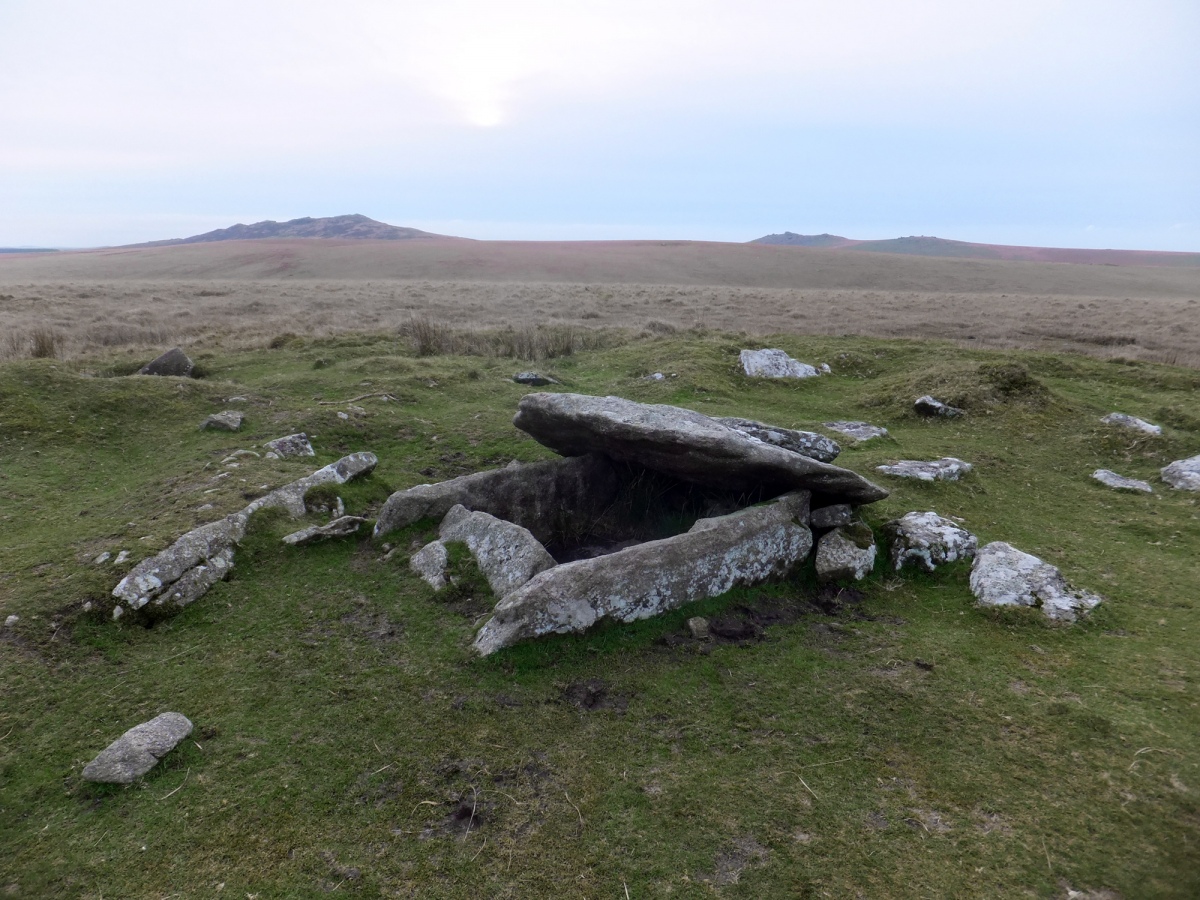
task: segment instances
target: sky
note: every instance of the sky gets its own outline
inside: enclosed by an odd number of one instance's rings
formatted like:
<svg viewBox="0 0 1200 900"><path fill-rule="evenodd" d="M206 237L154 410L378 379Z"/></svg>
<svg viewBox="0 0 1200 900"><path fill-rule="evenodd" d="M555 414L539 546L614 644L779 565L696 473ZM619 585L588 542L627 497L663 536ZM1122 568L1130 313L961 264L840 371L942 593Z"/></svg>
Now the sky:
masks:
<svg viewBox="0 0 1200 900"><path fill-rule="evenodd" d="M241 222L358 213L394 224L481 239L683 239L741 241L784 230L872 239L921 234L988 243L1200 251L1200 3L1195 0L904 0L488 0L176 0L0 0L0 246L84 247L181 237Z"/></svg>

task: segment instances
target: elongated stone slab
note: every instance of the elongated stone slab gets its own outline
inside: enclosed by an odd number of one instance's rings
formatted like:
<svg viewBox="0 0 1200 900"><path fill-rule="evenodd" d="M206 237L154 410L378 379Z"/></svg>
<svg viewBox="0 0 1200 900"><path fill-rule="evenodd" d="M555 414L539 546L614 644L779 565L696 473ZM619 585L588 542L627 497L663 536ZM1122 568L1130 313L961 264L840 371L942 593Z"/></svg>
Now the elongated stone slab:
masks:
<svg viewBox="0 0 1200 900"><path fill-rule="evenodd" d="M149 771L194 730L191 721L179 713L167 712L130 729L105 749L83 769L82 778L89 782L129 784Z"/></svg>
<svg viewBox="0 0 1200 900"><path fill-rule="evenodd" d="M1127 490L1148 493L1153 493L1153 487L1147 482L1120 475L1110 470L1104 469L1097 469L1092 474L1092 478L1109 487L1119 490Z"/></svg>

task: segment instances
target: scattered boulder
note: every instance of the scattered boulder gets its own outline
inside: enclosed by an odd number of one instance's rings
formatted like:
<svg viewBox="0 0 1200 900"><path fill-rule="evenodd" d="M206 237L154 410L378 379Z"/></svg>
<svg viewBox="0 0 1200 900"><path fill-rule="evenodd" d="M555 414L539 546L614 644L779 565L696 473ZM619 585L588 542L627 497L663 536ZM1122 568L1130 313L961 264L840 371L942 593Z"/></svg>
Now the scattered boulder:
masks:
<svg viewBox="0 0 1200 900"><path fill-rule="evenodd" d="M131 553L127 550L120 550L113 562L114 567L124 564L128 559Z"/></svg>
<svg viewBox="0 0 1200 900"><path fill-rule="evenodd" d="M970 587L980 606L1024 606L1040 608L1047 617L1057 621L1072 622L1102 602L1102 598L1089 592L1072 588L1065 580L1057 568L1004 542L993 542L979 549L970 575Z"/></svg>
<svg viewBox="0 0 1200 900"><path fill-rule="evenodd" d="M886 497L888 492L851 471L764 443L698 412L666 405L642 404L616 397L593 397L576 394L533 393L522 398L513 424L562 456L599 452L619 461L637 465L695 483L714 485L730 491L809 490L840 502L867 504Z"/></svg>
<svg viewBox="0 0 1200 900"><path fill-rule="evenodd" d="M685 534L641 544L602 557L571 562L549 568L498 602L492 617L478 632L473 646L483 656L513 644L549 633L582 632L604 617L624 623L646 618L702 598L720 595L736 586L754 584L786 573L807 557L813 543L810 530L796 521L807 521L809 493L796 491L769 503L715 519L701 519Z"/></svg>
<svg viewBox="0 0 1200 900"><path fill-rule="evenodd" d="M873 571L877 550L872 530L863 522L859 521L850 525L838 527L822 536L817 543L816 562L816 571L819 582L848 580L860 581Z"/></svg>
<svg viewBox="0 0 1200 900"><path fill-rule="evenodd" d="M410 558L410 568L419 575L435 590L440 590L446 586L446 572L448 565L448 552L445 544L440 541L431 541Z"/></svg>
<svg viewBox="0 0 1200 900"><path fill-rule="evenodd" d="M933 511L921 512L913 511L884 525L884 529L891 541L890 560L894 570L898 571L911 562L930 574L943 564L974 558L978 544L977 537L953 521L940 516Z"/></svg>
<svg viewBox="0 0 1200 900"><path fill-rule="evenodd" d="M548 376L535 372L521 372L513 376L512 380L517 383L530 386L543 386L559 384L560 382Z"/></svg>
<svg viewBox="0 0 1200 900"><path fill-rule="evenodd" d="M315 452L306 434L302 432L269 441L262 446L269 451L268 458L272 452L280 458L298 457L302 456L309 457L315 456Z"/></svg>
<svg viewBox="0 0 1200 900"><path fill-rule="evenodd" d="M460 477L442 483L421 485L393 493L380 511L373 531L376 538L425 518L441 520L454 505L461 505L470 510L481 511L524 527L543 543L554 539L553 529L565 514L586 522L597 519L616 497L619 485L617 475L610 461L600 455L583 455L570 459L560 459L529 464L513 463L504 468Z"/></svg>
<svg viewBox="0 0 1200 900"><path fill-rule="evenodd" d="M83 769L82 778L89 782L129 784L148 772L168 753L192 733L192 722L179 713L167 712L130 729L105 749Z"/></svg>
<svg viewBox="0 0 1200 900"><path fill-rule="evenodd" d="M1152 486L1147 482L1123 476L1106 469L1098 469L1091 475L1094 479L1112 488L1120 490L1128 490L1149 493L1153 492Z"/></svg>
<svg viewBox="0 0 1200 900"><path fill-rule="evenodd" d="M348 455L331 464L324 467L309 475L274 490L250 503L243 511L248 515L265 508L284 508L294 519L303 516L306 510L305 496L311 488L324 484L343 484L349 481L369 474L378 465L378 458L371 452L356 452Z"/></svg>
<svg viewBox="0 0 1200 900"><path fill-rule="evenodd" d="M853 508L848 504L837 504L829 506L813 509L810 515L810 527L816 530L827 530L850 524L853 517Z"/></svg>
<svg viewBox="0 0 1200 900"><path fill-rule="evenodd" d="M237 411L227 410L208 416L201 425L202 430L221 430L235 432L239 430L244 420L244 413Z"/></svg>
<svg viewBox="0 0 1200 900"><path fill-rule="evenodd" d="M888 430L878 426L874 426L864 422L852 421L836 421L823 423L825 427L852 438L857 442L864 442L875 438L888 436Z"/></svg>
<svg viewBox="0 0 1200 900"><path fill-rule="evenodd" d="M642 377L642 381L663 381L666 377L662 372L656 372Z"/></svg>
<svg viewBox="0 0 1200 900"><path fill-rule="evenodd" d="M929 395L925 395L914 401L914 408L918 415L929 417L940 417L951 418L965 415L965 410L945 404Z"/></svg>
<svg viewBox="0 0 1200 900"><path fill-rule="evenodd" d="M1173 462L1161 469L1161 478L1175 489L1194 491L1200 491L1200 454L1190 458Z"/></svg>
<svg viewBox="0 0 1200 900"><path fill-rule="evenodd" d="M750 377L775 378L806 378L820 376L819 370L813 366L793 359L784 351L777 349L764 349L756 350L742 349L739 358L744 374Z"/></svg>
<svg viewBox="0 0 1200 900"><path fill-rule="evenodd" d="M92 560L92 564L98 566L102 565L107 562L112 558L112 553L108 551L104 551L99 554Z"/></svg>
<svg viewBox="0 0 1200 900"><path fill-rule="evenodd" d="M824 462L832 462L840 454L841 448L836 442L820 434L783 428L737 417L721 417L714 420L720 423L760 441Z"/></svg>
<svg viewBox="0 0 1200 900"><path fill-rule="evenodd" d="M193 373L194 363L180 348L176 347L162 354L138 370L137 374L142 375L188 377Z"/></svg>
<svg viewBox="0 0 1200 900"><path fill-rule="evenodd" d="M284 543L294 546L304 546L331 538L348 536L357 532L362 524L369 520L361 517L343 515L324 525L314 525L288 535L281 539Z"/></svg>
<svg viewBox="0 0 1200 900"><path fill-rule="evenodd" d="M1104 416L1099 420L1103 423L1128 428L1152 435L1162 435L1162 426L1155 425L1144 420L1130 415L1114 412Z"/></svg>
<svg viewBox="0 0 1200 900"><path fill-rule="evenodd" d="M696 616L688 619L687 624L689 632L693 639L701 641L708 641L711 637L710 628L708 620L703 617Z"/></svg>
<svg viewBox="0 0 1200 900"><path fill-rule="evenodd" d="M3 625L7 628L12 628L16 626L19 621L19 616L14 614L7 616Z"/></svg>
<svg viewBox="0 0 1200 900"><path fill-rule="evenodd" d="M448 511L440 526L439 535L442 542L458 541L466 543L496 597L503 597L527 582L538 573L556 565L555 561L529 530L481 511L470 511L460 505L456 505Z"/></svg>
<svg viewBox="0 0 1200 900"><path fill-rule="evenodd" d="M945 481L958 481L961 476L972 471L972 465L956 458L946 457L935 461L920 461L902 460L890 465L876 466L877 471L898 477L915 479L928 482L940 480Z"/></svg>

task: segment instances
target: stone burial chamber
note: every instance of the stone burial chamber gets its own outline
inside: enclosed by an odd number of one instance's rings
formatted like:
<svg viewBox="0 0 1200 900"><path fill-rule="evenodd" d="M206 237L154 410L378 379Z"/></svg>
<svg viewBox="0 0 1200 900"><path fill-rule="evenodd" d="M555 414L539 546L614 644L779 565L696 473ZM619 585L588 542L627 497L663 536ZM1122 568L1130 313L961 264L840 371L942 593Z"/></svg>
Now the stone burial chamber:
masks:
<svg viewBox="0 0 1200 900"><path fill-rule="evenodd" d="M500 600L477 634L473 646L482 655L546 634L582 631L604 618L627 623L790 572L808 558L814 546L810 510L839 506L837 521L850 520L853 508L887 497L887 492L858 474L822 460L835 457L840 448L826 438L743 419L715 419L684 408L573 394L533 393L522 398L513 424L563 458L508 467L399 491L388 499L376 520L375 537L431 517L441 523L439 538L413 556L412 567L436 590L447 584L447 542L464 542Z"/></svg>

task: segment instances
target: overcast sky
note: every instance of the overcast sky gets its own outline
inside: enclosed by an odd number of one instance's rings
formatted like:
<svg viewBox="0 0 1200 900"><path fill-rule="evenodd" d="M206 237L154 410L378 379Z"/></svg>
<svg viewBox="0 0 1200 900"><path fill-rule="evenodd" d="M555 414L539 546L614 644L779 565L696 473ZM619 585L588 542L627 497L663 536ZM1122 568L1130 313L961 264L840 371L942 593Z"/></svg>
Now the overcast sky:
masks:
<svg viewBox="0 0 1200 900"><path fill-rule="evenodd" d="M1200 3L1195 0L904 0L604 0L339 0L0 0L0 245L91 246L184 236L240 222L357 212L392 223L481 239L682 238L740 241L783 230L874 239L921 233L981 242L1200 251Z"/></svg>

